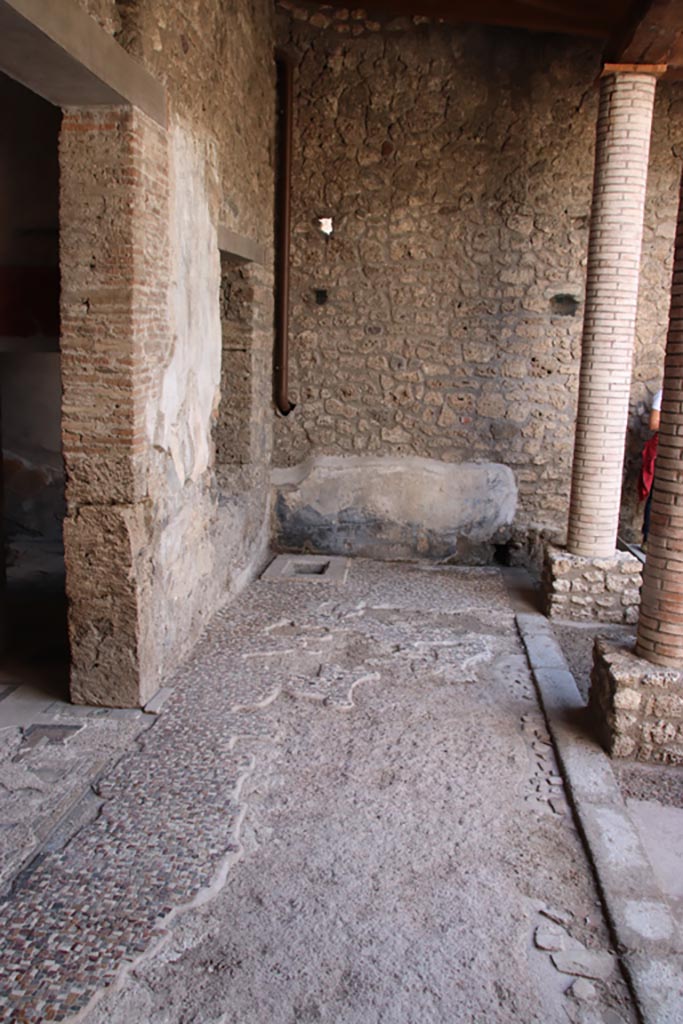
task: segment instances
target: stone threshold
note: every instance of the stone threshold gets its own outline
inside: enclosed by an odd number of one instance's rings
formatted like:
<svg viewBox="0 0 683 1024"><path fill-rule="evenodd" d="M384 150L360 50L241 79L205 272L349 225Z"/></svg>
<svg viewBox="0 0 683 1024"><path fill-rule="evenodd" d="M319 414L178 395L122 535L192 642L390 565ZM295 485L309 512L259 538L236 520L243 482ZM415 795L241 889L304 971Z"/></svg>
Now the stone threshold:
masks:
<svg viewBox="0 0 683 1024"><path fill-rule="evenodd" d="M615 939L623 971L645 1024L676 1024L680 1019L680 994L683 990L683 941L669 905L654 879L653 871L618 786L608 757L589 733L587 709L547 618L538 613L517 613L516 620L576 820L594 870L605 913Z"/></svg>

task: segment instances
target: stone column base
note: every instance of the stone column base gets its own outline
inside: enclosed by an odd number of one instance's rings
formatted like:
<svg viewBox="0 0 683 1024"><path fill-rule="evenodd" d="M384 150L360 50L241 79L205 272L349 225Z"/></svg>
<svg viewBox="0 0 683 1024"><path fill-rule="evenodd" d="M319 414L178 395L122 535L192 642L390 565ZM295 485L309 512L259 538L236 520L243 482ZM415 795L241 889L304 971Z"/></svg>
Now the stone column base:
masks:
<svg viewBox="0 0 683 1024"><path fill-rule="evenodd" d="M677 765L683 764L683 672L659 667L634 655L634 642L614 642L596 636L589 699L589 710L598 730L600 741L612 756Z"/></svg>
<svg viewBox="0 0 683 1024"><path fill-rule="evenodd" d="M547 544L545 549L542 579L542 588L545 614L550 618L561 618L575 620L595 620L603 622L633 624L637 622L640 602L640 589L642 569L640 561L628 552L617 552L610 558L591 558L570 554L566 550Z"/></svg>

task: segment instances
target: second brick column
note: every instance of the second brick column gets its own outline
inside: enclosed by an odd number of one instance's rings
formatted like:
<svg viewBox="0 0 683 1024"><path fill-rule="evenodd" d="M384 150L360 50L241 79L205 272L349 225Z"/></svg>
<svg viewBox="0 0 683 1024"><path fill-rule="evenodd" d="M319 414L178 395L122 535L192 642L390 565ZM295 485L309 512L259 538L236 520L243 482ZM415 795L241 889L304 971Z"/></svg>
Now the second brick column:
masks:
<svg viewBox="0 0 683 1024"><path fill-rule="evenodd" d="M646 563L644 571L636 653L654 664L683 669L683 178L676 239L668 337L665 364L659 447L656 464L651 525Z"/></svg>

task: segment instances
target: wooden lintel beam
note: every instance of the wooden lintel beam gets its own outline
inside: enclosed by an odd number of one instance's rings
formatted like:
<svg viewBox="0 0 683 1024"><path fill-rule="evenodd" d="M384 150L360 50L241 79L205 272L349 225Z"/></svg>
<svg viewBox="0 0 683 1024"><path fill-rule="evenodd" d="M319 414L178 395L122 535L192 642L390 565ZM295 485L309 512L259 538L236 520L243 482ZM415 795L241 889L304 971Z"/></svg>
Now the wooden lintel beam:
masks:
<svg viewBox="0 0 683 1024"><path fill-rule="evenodd" d="M683 65L683 0L638 0L631 8L627 17L618 27L608 42L605 52L605 60L610 63L641 65L664 65L676 67Z"/></svg>
<svg viewBox="0 0 683 1024"><path fill-rule="evenodd" d="M646 64L624 63L610 63L606 62L603 66L601 74L602 76L613 73L625 72L646 74L658 77L662 77L667 74L668 68L668 64Z"/></svg>

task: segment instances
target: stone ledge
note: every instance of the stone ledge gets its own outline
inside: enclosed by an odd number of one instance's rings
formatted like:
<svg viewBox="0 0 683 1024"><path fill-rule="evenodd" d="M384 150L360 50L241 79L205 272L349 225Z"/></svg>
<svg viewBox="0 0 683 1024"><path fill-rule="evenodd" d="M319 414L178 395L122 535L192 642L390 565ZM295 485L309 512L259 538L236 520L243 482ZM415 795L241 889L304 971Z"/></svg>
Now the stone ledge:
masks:
<svg viewBox="0 0 683 1024"><path fill-rule="evenodd" d="M276 539L282 550L368 557L380 560L441 559L460 564L487 564L493 561L496 545L506 543L510 537L517 504L517 486L511 468L497 463L449 463L413 456L313 456L296 467L274 469L272 473Z"/></svg>
<svg viewBox="0 0 683 1024"><path fill-rule="evenodd" d="M631 553L618 551L609 558L590 558L574 555L551 544L546 544L543 563L542 584L545 613L548 617L576 620L596 620L602 622L634 624L638 619L642 570L640 561Z"/></svg>
<svg viewBox="0 0 683 1024"><path fill-rule="evenodd" d="M600 732L603 744L612 756L676 765L683 764L683 672L659 667L635 655L632 643L614 642L596 636L589 702L589 708Z"/></svg>

